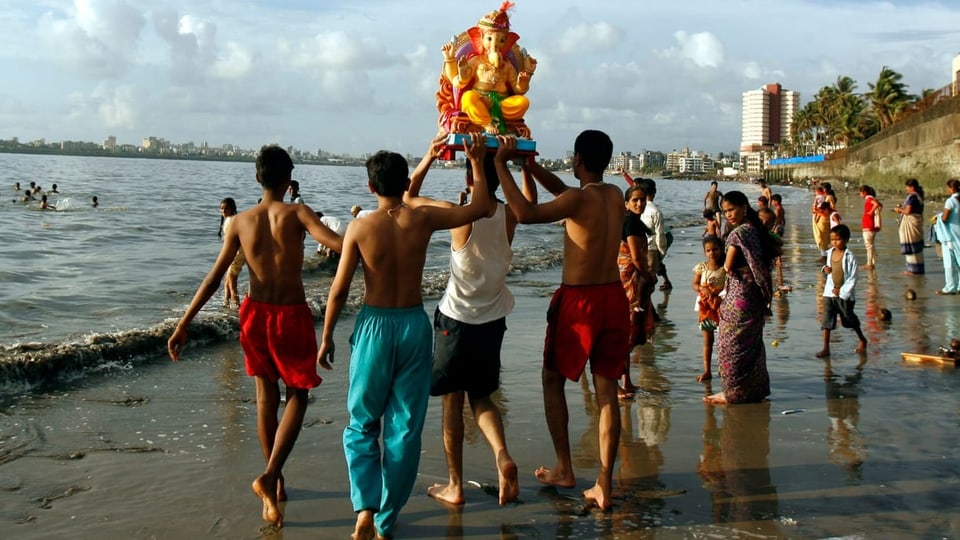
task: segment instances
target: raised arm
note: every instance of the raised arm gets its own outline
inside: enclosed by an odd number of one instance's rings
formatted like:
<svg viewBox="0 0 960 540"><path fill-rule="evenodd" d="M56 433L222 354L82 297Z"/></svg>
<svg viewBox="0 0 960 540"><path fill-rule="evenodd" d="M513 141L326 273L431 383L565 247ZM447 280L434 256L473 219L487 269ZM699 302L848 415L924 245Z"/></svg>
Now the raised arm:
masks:
<svg viewBox="0 0 960 540"><path fill-rule="evenodd" d="M413 208L425 205L444 206L449 206L446 204L437 204L443 202L427 197L423 197L419 195L422 184L431 166L440 155L447 138L447 133L442 131L432 139L423 157L411 175L409 188L404 192L403 199L404 203Z"/></svg>
<svg viewBox="0 0 960 540"><path fill-rule="evenodd" d="M529 160L532 161L528 164L532 177L549 192L555 196L559 195L570 188L560 178L550 171L547 170L534 160ZM514 141L514 149L515 147L515 139Z"/></svg>
<svg viewBox="0 0 960 540"><path fill-rule="evenodd" d="M634 186L636 182L633 179L625 170L621 169L620 171L623 177L626 182L630 187Z"/></svg>
<svg viewBox="0 0 960 540"><path fill-rule="evenodd" d="M514 157L516 146L516 138L508 136L498 136L499 147L495 159L495 163L502 189L512 212L520 223L548 223L558 221L574 214L580 201L580 191L576 189L563 189L555 199L547 203L537 204L526 199L521 191L517 186L506 162ZM539 182L538 171L546 171L538 165L530 166L530 171Z"/></svg>
<svg viewBox="0 0 960 540"><path fill-rule="evenodd" d="M337 253L342 252L342 246L343 238L323 223L316 213L307 204L297 205L297 213L298 217L305 228L310 235L315 240L329 249Z"/></svg>
<svg viewBox="0 0 960 540"><path fill-rule="evenodd" d="M450 229L473 222L488 214L490 206L490 196L474 196L466 206L451 205L445 208L426 208L429 224L433 230ZM481 134L471 134L469 143L465 144L464 150L471 164L474 181L474 192L482 195L488 193L487 181L484 172L483 161L487 151L485 136Z"/></svg>

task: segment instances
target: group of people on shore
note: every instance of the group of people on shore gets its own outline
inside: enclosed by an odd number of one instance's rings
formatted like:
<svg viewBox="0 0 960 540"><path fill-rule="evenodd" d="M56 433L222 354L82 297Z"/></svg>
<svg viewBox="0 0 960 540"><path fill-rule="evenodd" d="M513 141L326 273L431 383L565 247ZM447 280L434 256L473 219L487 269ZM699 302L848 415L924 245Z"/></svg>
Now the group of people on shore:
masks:
<svg viewBox="0 0 960 540"><path fill-rule="evenodd" d="M444 395L444 444L451 476L447 483L431 487L427 494L449 503L462 503L462 408L467 400L493 451L500 481L499 500L505 505L519 496L518 470L507 449L500 414L489 398L499 384L499 357L506 317L514 305L504 280L512 257L510 246L517 223L564 223L563 282L549 305L543 376L545 413L557 459L553 467L539 467L534 476L545 485L572 488L576 483L567 429L566 380L578 380L590 362L600 413L601 468L594 486L583 493L586 500L604 510L612 506L612 476L620 429L617 383L624 371L630 348L630 308L616 267L624 214L621 189L601 181L614 147L606 134L590 129L576 139L573 167L581 186L571 188L528 156L517 154L515 137L499 136L497 152L488 154L483 136L473 136L466 148L472 185L466 205L420 197L419 188L433 160L439 157L447 136L439 135L412 176L401 155L383 150L367 160L368 180L379 206L362 219L352 220L341 238L304 205L285 205L283 194L291 182L292 160L279 146L264 146L257 160L257 180L263 187L262 203L235 216L224 232L221 252L168 341L170 358L179 360L190 322L214 293L239 252L244 252L250 275L249 291L240 308L241 340L248 374L256 378L259 434L267 468L251 485L263 504L263 519L278 526L284 521L278 502L286 497L282 467L295 442L304 415L307 391L320 383L316 366L331 370L335 356L334 332L357 267L363 265L364 296L353 330L347 404L350 420L343 434L358 538L391 537L399 512L412 490L419 462L420 440L429 394ZM341 256L327 304L321 343L318 347L301 280L303 254L300 245L304 231ZM433 231L451 229L451 277L431 326L423 307L421 284L427 246ZM550 202L537 203L534 180L555 196ZM524 188L519 188L507 163L521 162ZM278 417L281 378L288 389L285 411ZM502 186L506 206L494 198L497 182Z"/></svg>
<svg viewBox="0 0 960 540"><path fill-rule="evenodd" d="M618 381L629 384L629 353L653 328L649 293L656 280L656 258L651 258L651 227L640 218L655 193L655 184L633 179L626 192L601 180L613 152L608 135L588 129L575 139L573 169L581 185L573 188L516 149L516 138L498 135L496 151L487 151L483 136L474 136L464 149L470 163L465 201L438 201L419 194L431 163L441 155L447 135L436 137L412 175L402 155L381 150L367 161L368 183L377 197L377 209L349 223L341 237L305 204L287 204L283 197L290 188L293 164L286 152L274 145L262 148L255 167L264 192L260 204L239 214L225 199L222 250L168 341L170 357L179 361L189 325L240 256L245 256L250 276L249 292L240 306L241 344L248 374L256 380L259 436L266 466L251 486L263 504L263 520L282 527L283 517L279 502L287 498L282 468L296 441L305 412L308 391L322 382L316 368L333 369L336 350L334 333L358 266L363 266L364 294L351 339L347 408L350 418L343 437L358 538L390 537L416 480L423 426L429 395L443 396L443 444L448 463L449 481L428 488L428 495L446 503L463 504L463 407L468 403L493 452L501 505L517 500L519 490L517 467L508 450L500 413L489 397L499 387L500 349L514 300L504 282L512 256L511 244L518 224L564 222L563 279L549 305L542 375L546 423L557 455L554 466L537 468L534 476L545 485L568 488L576 485L568 433L564 382L580 380L589 362L599 411L600 468L595 484L583 493L587 502L605 510L612 505L612 475L619 439ZM704 381L712 376L706 342L716 331L722 391L704 399L712 403L762 402L770 393L762 329L774 291L771 271L783 247L775 228L783 224L782 208L766 223L741 191L733 191L712 197L728 224L725 231L703 237L705 260L693 270L705 342ZM830 308L824 319L824 355L829 354L829 333L837 321L851 324L856 264L846 245L850 229L841 224L832 228L824 265ZM302 282L303 240L305 232L341 257L330 292L319 347ZM450 278L431 324L423 308L421 284L427 247L434 231L451 230ZM538 202L535 181L554 197L549 202ZM279 418L280 380L286 387L286 406ZM521 188L509 167L510 161L521 164ZM494 196L499 183L506 205Z"/></svg>
<svg viewBox="0 0 960 540"><path fill-rule="evenodd" d="M930 239L936 244L938 256L943 260L945 285L935 293L939 295L955 295L960 293L960 180L953 178L945 182L947 197L942 211L930 218ZM926 273L924 250L927 239L924 232L925 191L917 178L908 178L904 184L906 196L903 202L897 204L893 211L897 213L898 233L901 253L905 256L904 275L921 275ZM875 235L882 230L882 217L883 205L877 199L876 191L871 186L863 184L858 191L864 202L861 224L866 256L865 269L873 269L876 264Z"/></svg>

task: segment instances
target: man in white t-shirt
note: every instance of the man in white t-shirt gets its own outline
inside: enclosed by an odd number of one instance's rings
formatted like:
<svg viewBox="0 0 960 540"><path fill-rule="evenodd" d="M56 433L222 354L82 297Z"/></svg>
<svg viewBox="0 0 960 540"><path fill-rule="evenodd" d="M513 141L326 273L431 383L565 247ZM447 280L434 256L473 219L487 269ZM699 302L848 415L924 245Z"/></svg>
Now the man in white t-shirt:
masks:
<svg viewBox="0 0 960 540"><path fill-rule="evenodd" d="M506 328L506 315L512 311L515 301L505 282L512 258L512 241L518 220L505 204L496 199L495 193L500 183L492 152L486 156L484 165L488 193L471 192L471 196L490 197L491 209L487 216L467 225L451 230L450 275L446 290L437 307L434 319L434 361L430 394L443 397L443 439L449 474L448 482L435 484L428 489L428 496L449 504L460 505L465 503L462 470L463 436L463 405L467 397L478 426L493 450L499 478L499 501L501 505L515 501L519 494L517 468L507 449L501 415L491 396L499 387L501 345ZM409 207L428 205L453 207L456 203L419 196L423 180L446 137L436 138L411 177L404 201ZM529 200L536 201L536 189L532 178L524 171L524 195ZM467 186L473 184L468 171Z"/></svg>

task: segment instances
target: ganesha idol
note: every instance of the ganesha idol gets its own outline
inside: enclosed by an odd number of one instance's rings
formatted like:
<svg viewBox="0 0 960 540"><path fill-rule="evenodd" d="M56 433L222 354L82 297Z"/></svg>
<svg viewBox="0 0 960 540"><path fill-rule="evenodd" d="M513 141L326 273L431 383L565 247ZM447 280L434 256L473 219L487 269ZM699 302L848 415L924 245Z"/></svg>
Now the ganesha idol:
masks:
<svg viewBox="0 0 960 540"><path fill-rule="evenodd" d="M529 140L531 132L522 119L529 106L529 100L525 95L529 88L530 79L536 69L537 61L517 45L518 35L510 31L507 10L514 5L510 2L504 2L500 9L484 15L475 27L470 28L442 46L444 61L439 90L436 95L440 127L453 135L474 132L484 132L490 135L510 134Z"/></svg>

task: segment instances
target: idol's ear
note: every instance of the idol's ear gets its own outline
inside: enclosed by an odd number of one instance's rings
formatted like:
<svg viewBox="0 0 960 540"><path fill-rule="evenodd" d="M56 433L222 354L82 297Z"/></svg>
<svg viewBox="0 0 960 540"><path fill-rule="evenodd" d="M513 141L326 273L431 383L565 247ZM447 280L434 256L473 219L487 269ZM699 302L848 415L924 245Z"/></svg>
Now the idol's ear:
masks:
<svg viewBox="0 0 960 540"><path fill-rule="evenodd" d="M519 39L519 35L513 32L509 32L507 35L504 43L501 47L500 52L505 55L510 52Z"/></svg>
<svg viewBox="0 0 960 540"><path fill-rule="evenodd" d="M479 54L484 49L482 41L482 31L477 27L470 27L466 32L472 44L475 53Z"/></svg>

